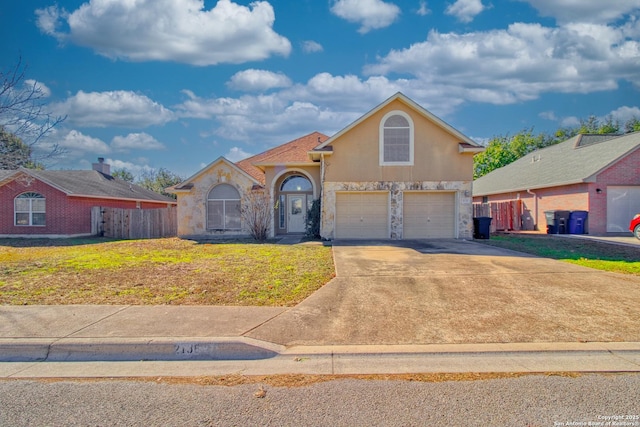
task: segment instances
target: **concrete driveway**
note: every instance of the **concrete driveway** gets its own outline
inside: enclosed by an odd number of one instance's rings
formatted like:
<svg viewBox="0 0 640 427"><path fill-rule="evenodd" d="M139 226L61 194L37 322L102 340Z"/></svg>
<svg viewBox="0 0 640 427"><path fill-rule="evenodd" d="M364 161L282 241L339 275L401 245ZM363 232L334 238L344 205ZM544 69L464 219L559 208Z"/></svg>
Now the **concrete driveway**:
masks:
<svg viewBox="0 0 640 427"><path fill-rule="evenodd" d="M640 342L640 277L604 272L466 241L452 240L418 241L336 241L333 246L337 277L301 303L251 331L246 336L285 345L411 344L462 343L625 341Z"/></svg>

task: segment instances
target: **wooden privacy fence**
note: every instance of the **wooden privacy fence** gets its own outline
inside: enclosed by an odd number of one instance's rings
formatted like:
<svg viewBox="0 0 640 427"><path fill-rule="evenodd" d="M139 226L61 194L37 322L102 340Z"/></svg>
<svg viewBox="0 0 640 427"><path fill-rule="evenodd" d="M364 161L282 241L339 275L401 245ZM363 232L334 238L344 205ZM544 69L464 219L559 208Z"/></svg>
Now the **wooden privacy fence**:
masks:
<svg viewBox="0 0 640 427"><path fill-rule="evenodd" d="M482 203L474 203L473 206L474 217L492 217L490 232L513 230L522 230L522 215L523 213L522 200L512 200L514 201Z"/></svg>
<svg viewBox="0 0 640 427"><path fill-rule="evenodd" d="M93 207L91 215L92 217L92 234L113 238L124 239L136 239L170 237L177 236L177 208L145 209L125 209L105 207Z"/></svg>

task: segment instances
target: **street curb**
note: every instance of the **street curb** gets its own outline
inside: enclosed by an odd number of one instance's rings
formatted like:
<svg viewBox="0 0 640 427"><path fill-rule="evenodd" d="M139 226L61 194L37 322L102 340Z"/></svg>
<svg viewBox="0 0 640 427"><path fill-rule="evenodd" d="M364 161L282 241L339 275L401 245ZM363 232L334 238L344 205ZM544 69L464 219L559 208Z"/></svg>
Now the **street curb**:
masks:
<svg viewBox="0 0 640 427"><path fill-rule="evenodd" d="M154 338L98 338L26 339L0 339L0 362L57 362L72 361L76 362L103 361L185 361L208 360L259 360L275 357L285 349L281 346L245 337L225 338L196 337L164 338L152 337Z"/></svg>
<svg viewBox="0 0 640 427"><path fill-rule="evenodd" d="M503 354L523 355L566 354L640 354L640 342L532 343L441 344L407 345L325 345L313 346L295 345L289 347L246 337L183 337L179 338L159 337L143 337L139 338L0 338L0 362L129 361L213 361L262 360L277 357L339 356L344 357L413 356L465 356L480 355L484 357Z"/></svg>

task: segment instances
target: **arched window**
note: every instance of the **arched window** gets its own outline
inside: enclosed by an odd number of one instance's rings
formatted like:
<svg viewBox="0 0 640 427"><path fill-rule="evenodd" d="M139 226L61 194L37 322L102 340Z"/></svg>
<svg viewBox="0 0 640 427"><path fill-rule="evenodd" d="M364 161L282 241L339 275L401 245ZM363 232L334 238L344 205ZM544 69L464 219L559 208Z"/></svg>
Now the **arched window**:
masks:
<svg viewBox="0 0 640 427"><path fill-rule="evenodd" d="M298 175L293 175L286 178L283 182L281 186L281 191L286 192L305 192L312 191L312 185L310 181L305 177Z"/></svg>
<svg viewBox="0 0 640 427"><path fill-rule="evenodd" d="M239 192L232 186L228 184L220 184L215 187L209 192L207 200L207 229L224 230L237 230L241 229L241 205Z"/></svg>
<svg viewBox="0 0 640 427"><path fill-rule="evenodd" d="M15 226L45 226L46 204L46 198L39 193L29 192L18 195L14 200Z"/></svg>
<svg viewBox="0 0 640 427"><path fill-rule="evenodd" d="M380 126L380 165L413 165L413 148L414 136L413 123L409 115L401 111L394 111L385 115L382 120Z"/></svg>

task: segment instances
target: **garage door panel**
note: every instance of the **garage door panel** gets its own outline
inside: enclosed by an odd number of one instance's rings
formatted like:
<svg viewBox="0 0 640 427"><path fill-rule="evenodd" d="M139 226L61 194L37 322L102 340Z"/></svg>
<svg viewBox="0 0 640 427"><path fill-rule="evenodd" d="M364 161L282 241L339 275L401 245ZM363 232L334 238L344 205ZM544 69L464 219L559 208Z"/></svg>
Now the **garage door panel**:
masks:
<svg viewBox="0 0 640 427"><path fill-rule="evenodd" d="M607 186L607 232L627 232L630 220L640 211L640 186Z"/></svg>
<svg viewBox="0 0 640 427"><path fill-rule="evenodd" d="M407 239L416 238L451 238L455 237L456 212L455 193L449 192L408 192L403 194L403 238Z"/></svg>
<svg viewBox="0 0 640 427"><path fill-rule="evenodd" d="M388 225L389 220L388 209L388 193L384 192L375 192L363 193L354 192L352 193L336 193L336 238L389 238Z"/></svg>

